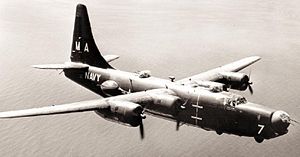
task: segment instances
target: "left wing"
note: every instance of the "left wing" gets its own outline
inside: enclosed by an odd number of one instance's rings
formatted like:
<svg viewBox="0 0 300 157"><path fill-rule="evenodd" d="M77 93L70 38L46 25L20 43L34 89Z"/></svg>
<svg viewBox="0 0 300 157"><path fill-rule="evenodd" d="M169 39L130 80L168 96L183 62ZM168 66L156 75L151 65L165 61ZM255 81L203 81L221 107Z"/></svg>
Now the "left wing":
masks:
<svg viewBox="0 0 300 157"><path fill-rule="evenodd" d="M237 72L258 61L261 59L259 56L251 56L253 57L249 57L230 63L225 65L208 71L180 80L176 81L181 84L186 84L195 81L195 82L200 81L215 81L219 79L220 79L221 72Z"/></svg>

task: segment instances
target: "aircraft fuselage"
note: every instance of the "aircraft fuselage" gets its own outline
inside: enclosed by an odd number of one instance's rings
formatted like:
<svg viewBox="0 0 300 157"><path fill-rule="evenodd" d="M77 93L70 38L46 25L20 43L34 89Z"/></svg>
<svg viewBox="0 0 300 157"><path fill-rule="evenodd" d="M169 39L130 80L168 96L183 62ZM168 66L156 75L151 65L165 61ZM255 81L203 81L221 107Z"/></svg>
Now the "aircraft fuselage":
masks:
<svg viewBox="0 0 300 157"><path fill-rule="evenodd" d="M152 77L141 78L138 73L133 73L112 69L104 69L91 66L89 68L83 69L65 69L64 71L66 76L72 80L93 91L100 95L105 96L100 87L102 83L108 80L114 80L124 91L133 92L146 91L152 89L162 89L160 88L170 89L172 96L180 98L183 105L179 106L175 109L169 108L168 104L159 102L155 104L141 104L149 114L176 121L181 124L185 124L197 127L200 127L206 130L215 130L218 134L225 133L233 134L241 136L259 136L265 139L273 138L286 133L286 132L279 133L275 132L270 122L275 110L259 105L248 102L241 96L228 92L213 92L205 88L199 87L184 86L175 82L168 80ZM236 100L246 102L238 102L241 104L234 104Z"/></svg>

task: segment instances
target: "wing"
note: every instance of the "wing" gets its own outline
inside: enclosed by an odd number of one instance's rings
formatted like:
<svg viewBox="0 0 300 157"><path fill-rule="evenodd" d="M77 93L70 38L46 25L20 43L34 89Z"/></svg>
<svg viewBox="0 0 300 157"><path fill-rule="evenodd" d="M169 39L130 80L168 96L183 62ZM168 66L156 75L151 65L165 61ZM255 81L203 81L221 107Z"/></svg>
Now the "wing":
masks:
<svg viewBox="0 0 300 157"><path fill-rule="evenodd" d="M237 72L256 62L261 59L259 56L251 56L253 57L249 57L230 63L225 65L208 71L180 80L176 81L179 83L184 84L188 83L192 81L215 81L219 79L221 71L222 72Z"/></svg>
<svg viewBox="0 0 300 157"><path fill-rule="evenodd" d="M4 112L0 112L0 118L13 118L24 117L39 116L43 115L62 114L77 112L81 112L94 111L100 109L109 109L110 107L110 102L117 101L126 102L130 102L134 103L139 104L143 107L147 104L151 103L153 100L153 94L168 94L173 91L171 91L166 89L156 89L152 90L139 92L123 95L112 97L102 99L98 99L78 102L60 105L55 105L44 107L28 109L11 111Z"/></svg>
<svg viewBox="0 0 300 157"><path fill-rule="evenodd" d="M99 99L95 100L85 101L79 102L66 104L60 105L54 105L45 107L28 109L11 111L4 112L0 112L0 118L12 118L25 117L36 116L45 115L58 114L62 114L76 112L80 112L91 111L102 108L107 108L109 107L107 102L103 99Z"/></svg>

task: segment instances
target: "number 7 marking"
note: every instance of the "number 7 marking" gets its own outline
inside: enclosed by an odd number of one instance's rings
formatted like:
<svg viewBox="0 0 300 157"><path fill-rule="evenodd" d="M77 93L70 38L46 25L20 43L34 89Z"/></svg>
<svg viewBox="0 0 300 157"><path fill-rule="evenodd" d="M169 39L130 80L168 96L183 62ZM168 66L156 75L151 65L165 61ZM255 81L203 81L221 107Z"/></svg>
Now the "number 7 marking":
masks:
<svg viewBox="0 0 300 157"><path fill-rule="evenodd" d="M265 126L263 125L258 124L259 129L260 128L258 132L258 134L260 134Z"/></svg>

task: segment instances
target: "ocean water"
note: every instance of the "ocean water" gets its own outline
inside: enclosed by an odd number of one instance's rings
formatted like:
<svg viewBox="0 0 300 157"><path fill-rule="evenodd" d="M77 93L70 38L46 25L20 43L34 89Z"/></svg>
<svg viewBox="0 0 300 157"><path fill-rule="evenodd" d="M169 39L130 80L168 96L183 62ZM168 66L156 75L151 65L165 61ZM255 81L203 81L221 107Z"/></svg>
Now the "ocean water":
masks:
<svg viewBox="0 0 300 157"><path fill-rule="evenodd" d="M246 96L249 101L286 111L295 119L300 121L300 70L300 20L299 1L295 0L285 1L280 0L272 1L255 0L251 1L226 0L222 1L170 0L163 1L155 0L93 0L81 2L87 5L94 35L100 51L104 54L115 54L120 55L120 59L113 62L113 66L125 71L150 70L154 76L165 78L172 74L178 79L193 75L247 56L258 55L262 57L261 61L242 72L248 73L251 69L251 80L253 81L254 95L250 95L248 91L238 93ZM258 144L251 138L224 134L220 137L214 132L208 132L201 129L186 126L182 126L178 132L174 123L150 116L144 121L145 133L145 139L141 142L138 128L130 128L106 121L92 112L70 114L6 120L0 120L0 156L107 156L292 156L300 156L300 125L290 126L287 135ZM49 63L62 63L69 60L75 10L78 1L35 1L9 0L11 1L0 1L0 111L38 107L92 99L101 98L67 79L57 71L46 71L33 69L29 65Z"/></svg>

